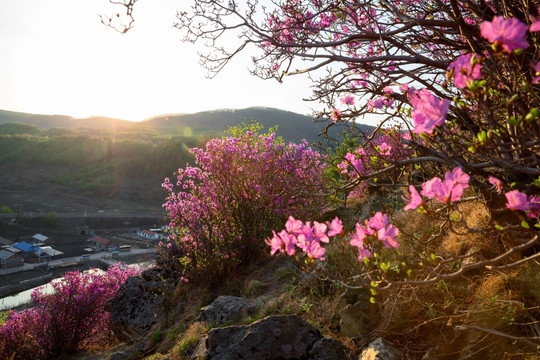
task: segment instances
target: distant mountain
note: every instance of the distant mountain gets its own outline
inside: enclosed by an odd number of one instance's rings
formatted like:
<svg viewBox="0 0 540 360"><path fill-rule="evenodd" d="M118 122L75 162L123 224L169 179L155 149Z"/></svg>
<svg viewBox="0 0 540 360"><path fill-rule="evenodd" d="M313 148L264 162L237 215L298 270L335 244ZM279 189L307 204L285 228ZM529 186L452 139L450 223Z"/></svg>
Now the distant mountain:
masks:
<svg viewBox="0 0 540 360"><path fill-rule="evenodd" d="M19 123L33 125L40 129L61 128L73 129L77 128L110 129L130 129L145 132L152 130L158 131L162 134L182 134L184 129L188 127L199 136L203 134L207 137L220 136L229 127L251 120L257 121L267 129L276 125L278 126L277 134L283 137L285 141L298 143L304 138L311 143L320 141L318 135L326 124L313 122L311 117L288 111L273 108L257 107L251 107L244 109L225 109L201 112L190 114L178 114L160 115L141 122L135 122L105 117L93 117L82 119L76 119L72 117L63 115L41 115L0 110L0 124L11 123ZM343 131L344 127L332 126L328 134L334 138ZM359 125L362 130L369 131L372 127L365 125Z"/></svg>
<svg viewBox="0 0 540 360"><path fill-rule="evenodd" d="M322 123L314 123L311 117L288 111L273 108L259 107L252 107L244 109L224 109L201 112L193 114L176 114L159 116L143 121L143 124L150 125L161 128L182 128L189 127L195 132L206 132L220 133L224 131L229 127L246 121L253 120L263 125L265 130L278 124L278 135L282 136L286 142L291 141L297 143L304 138L310 142L316 142L318 139L318 135L324 128L326 124ZM344 127L333 126L329 132L330 136L335 137L337 133L343 131ZM374 128L366 125L360 125L363 130L373 129Z"/></svg>
<svg viewBox="0 0 540 360"><path fill-rule="evenodd" d="M41 129L58 128L89 128L110 129L129 126L135 123L129 121L103 117L91 117L83 119L76 119L70 116L60 115L43 115L0 110L0 124L9 123L18 123L34 125Z"/></svg>

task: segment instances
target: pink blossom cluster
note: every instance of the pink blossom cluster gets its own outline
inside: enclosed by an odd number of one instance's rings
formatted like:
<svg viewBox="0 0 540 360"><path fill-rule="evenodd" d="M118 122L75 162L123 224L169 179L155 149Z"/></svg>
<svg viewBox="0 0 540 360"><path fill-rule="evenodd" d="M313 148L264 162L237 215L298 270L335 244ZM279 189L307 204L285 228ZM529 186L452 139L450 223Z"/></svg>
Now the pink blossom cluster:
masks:
<svg viewBox="0 0 540 360"><path fill-rule="evenodd" d="M434 95L426 89L423 89L410 94L409 99L413 108L412 116L415 126L413 132L417 134L424 133L431 134L436 126L440 126L444 124L449 107L450 101L446 99L441 99Z"/></svg>
<svg viewBox="0 0 540 360"><path fill-rule="evenodd" d="M439 177L435 177L423 183L421 194L422 195L429 199L435 198L442 203L448 204L460 200L463 194L464 189L469 187L468 183L470 179L469 175L464 173L461 168L457 167L450 172L445 172L445 179L441 180ZM424 204L424 201L414 186L410 184L409 188L410 194L409 203L405 206L405 210L415 209Z"/></svg>
<svg viewBox="0 0 540 360"><path fill-rule="evenodd" d="M448 69L454 73L454 85L460 88L464 88L474 80L479 80L482 76L481 72L482 66L478 63L479 59L478 55L468 54L459 56L455 61L453 61L450 65Z"/></svg>
<svg viewBox="0 0 540 360"><path fill-rule="evenodd" d="M105 302L116 295L118 290L128 277L138 275L140 271L122 264L117 264L110 267L106 273L100 273L93 269L85 273L73 272L66 273L62 280L51 282L54 289L53 294L45 294L40 287L31 294L35 307L21 312L11 311L6 322L0 325L0 359L41 359L58 358L68 346L73 351L101 341L107 342L112 334L110 324L109 315L104 309Z"/></svg>
<svg viewBox="0 0 540 360"><path fill-rule="evenodd" d="M309 221L304 224L301 220L297 220L290 216L285 225L286 229L277 234L273 230L273 237L265 241L271 248L271 256L278 252L285 252L290 256L294 255L296 247L301 249L310 259L324 260L323 256L327 250L321 246L320 242L329 243L329 236L335 236L342 233L343 230L341 221L337 217L330 223L321 223L314 221L312 226Z"/></svg>
<svg viewBox="0 0 540 360"><path fill-rule="evenodd" d="M271 248L271 256L278 252L283 252L290 256L294 255L297 248L301 249L310 259L325 260L324 256L326 252L325 248L321 246L321 243L329 243L329 237L343 234L343 228L342 223L337 217L331 222L325 224L314 221L312 226L310 221L305 223L290 216L285 225L285 229L277 234L273 231L273 237L265 241ZM359 254L358 261L371 257L374 242L379 241L387 248L395 248L399 247L399 230L391 224L389 224L387 215L378 212L363 224L357 223L355 232L349 235L351 239L349 244L358 248Z"/></svg>
<svg viewBox="0 0 540 360"><path fill-rule="evenodd" d="M518 210L526 212L529 217L533 218L537 217L540 212L540 197L535 196L531 194L528 198L527 196L528 195L517 190L513 190L505 194L507 200L506 207L512 210Z"/></svg>
<svg viewBox="0 0 540 360"><path fill-rule="evenodd" d="M346 181L353 181L359 177L385 168L388 164L388 159L397 160L404 160L410 158L413 153L412 149L407 147L404 141L408 134L404 134L398 129L387 129L384 134L376 134L372 141L352 151L349 151L336 166L337 170ZM365 191L365 183L358 186L351 195L353 198L360 198ZM395 176L399 178L400 172L393 172L388 176Z"/></svg>
<svg viewBox="0 0 540 360"><path fill-rule="evenodd" d="M312 150L305 141L300 144L279 144L274 134L263 136L248 132L238 137L217 138L208 142L205 149L192 149L198 166L178 170L176 188L167 178L163 184L169 194L167 202L163 205L170 217L170 243L177 243L179 253L186 257L189 270L185 275L192 278L202 274L207 270L218 274L221 268L232 269L242 263L252 261L255 256L263 254L264 242L259 240L267 237L272 229L283 223L290 216L307 217L323 205L321 196L312 196L323 189L323 157L317 152Z"/></svg>

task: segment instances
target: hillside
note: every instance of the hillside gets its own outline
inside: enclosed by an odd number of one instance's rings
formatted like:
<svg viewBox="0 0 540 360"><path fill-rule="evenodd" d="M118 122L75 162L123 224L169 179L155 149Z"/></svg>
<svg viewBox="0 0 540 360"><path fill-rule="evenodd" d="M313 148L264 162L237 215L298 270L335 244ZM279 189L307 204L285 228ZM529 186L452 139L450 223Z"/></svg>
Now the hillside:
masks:
<svg viewBox="0 0 540 360"><path fill-rule="evenodd" d="M0 124L9 123L18 123L34 125L41 129L60 128L84 128L82 127L105 129L110 129L129 126L133 124L133 122L105 117L96 116L83 119L76 119L70 116L62 115L46 115L25 113L2 110L0 110Z"/></svg>
<svg viewBox="0 0 540 360"><path fill-rule="evenodd" d="M299 143L304 138L311 143L320 141L319 135L326 123L314 123L311 117L292 112L272 108L256 107L242 109L224 109L187 114L172 114L156 116L142 122L136 122L96 116L83 119L77 119L70 116L60 115L42 115L0 110L0 124L16 123L20 124L33 125L42 130L50 130L49 133L54 135L70 133L59 129L92 129L107 132L112 130L142 134L181 135L185 135L188 127L190 136L209 138L222 135L227 128L254 119L266 129L278 125L277 134L287 142ZM328 133L333 138L345 128L341 127L332 127ZM369 131L372 127L365 125L358 125L364 130ZM94 132L95 135L103 135L102 132Z"/></svg>

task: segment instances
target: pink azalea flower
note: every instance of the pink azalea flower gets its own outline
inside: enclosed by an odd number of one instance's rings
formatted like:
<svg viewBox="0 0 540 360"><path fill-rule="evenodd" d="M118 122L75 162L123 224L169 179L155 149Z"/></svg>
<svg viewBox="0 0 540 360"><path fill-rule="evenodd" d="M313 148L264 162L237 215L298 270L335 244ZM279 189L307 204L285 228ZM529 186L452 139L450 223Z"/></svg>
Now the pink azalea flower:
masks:
<svg viewBox="0 0 540 360"><path fill-rule="evenodd" d="M434 187L439 186L437 185L443 181L440 178L436 177L429 180L427 181L422 184L422 189L421 194L426 197L430 199L436 197L436 194L433 190Z"/></svg>
<svg viewBox="0 0 540 360"><path fill-rule="evenodd" d="M389 146L386 142L384 142L380 145L379 150L380 148L380 154L383 155L390 155L392 148L393 147Z"/></svg>
<svg viewBox="0 0 540 360"><path fill-rule="evenodd" d="M329 238L326 234L327 229L327 225L323 223L319 223L316 221L314 221L314 224L312 228L314 240L317 241L321 241L327 243L329 242Z"/></svg>
<svg viewBox="0 0 540 360"><path fill-rule="evenodd" d="M393 94L394 92L392 88L387 86L384 89L383 87L383 91L386 93L384 94Z"/></svg>
<svg viewBox="0 0 540 360"><path fill-rule="evenodd" d="M376 231L380 230L388 225L388 218L386 214L382 214L381 212L377 212L369 221L368 224L370 228Z"/></svg>
<svg viewBox="0 0 540 360"><path fill-rule="evenodd" d="M331 113L331 118L335 124L339 119L340 119L342 115L341 111L335 108L334 107Z"/></svg>
<svg viewBox="0 0 540 360"><path fill-rule="evenodd" d="M399 247L399 243L397 239L399 235L399 229L390 224L385 228L383 228L379 229L377 233L378 239L382 241L384 245L388 248L395 248Z"/></svg>
<svg viewBox="0 0 540 360"><path fill-rule="evenodd" d="M271 255L273 255L277 252L286 252L290 256L294 254L295 250L294 246L296 242L296 238L292 235L291 235L284 230L277 235L273 230L273 238L269 240L266 240L266 243L271 246Z"/></svg>
<svg viewBox="0 0 540 360"><path fill-rule="evenodd" d="M336 217L329 225L328 237L329 236L335 236L341 234L343 231L342 222Z"/></svg>
<svg viewBox="0 0 540 360"><path fill-rule="evenodd" d="M358 247L359 253L358 260L360 261L364 261L362 260L367 259L371 258L371 252L368 248L362 247Z"/></svg>
<svg viewBox="0 0 540 360"><path fill-rule="evenodd" d="M354 103L355 101L353 96L352 95L348 95L340 99L341 103L347 105L354 105Z"/></svg>
<svg viewBox="0 0 540 360"><path fill-rule="evenodd" d="M285 225L286 230L290 233L294 235L297 235L303 232L304 225L302 221L300 220L295 220L293 216L289 216L288 220Z"/></svg>
<svg viewBox="0 0 540 360"><path fill-rule="evenodd" d="M446 172L445 175L445 180L449 180L453 182L455 184L459 184L464 188L462 189L469 188L468 183L470 179L469 175L465 174L462 170L461 168L457 167L452 170L452 172Z"/></svg>
<svg viewBox="0 0 540 360"><path fill-rule="evenodd" d="M421 206L424 202L422 198L419 194L415 187L413 185L409 185L409 190L411 195L409 203L404 207L404 210L415 209L419 206Z"/></svg>
<svg viewBox="0 0 540 360"><path fill-rule="evenodd" d="M534 218L540 213L540 197L536 197L532 195L530 196L529 197L529 202L531 210L530 211L528 214L529 217Z"/></svg>
<svg viewBox="0 0 540 360"><path fill-rule="evenodd" d="M366 238L366 233L363 227L358 223L356 225L356 231L352 236L350 241L350 245L358 247L363 247L365 238Z"/></svg>
<svg viewBox="0 0 540 360"><path fill-rule="evenodd" d="M168 244L167 242L167 248L171 248L172 246L173 245L169 242Z"/></svg>
<svg viewBox="0 0 540 360"><path fill-rule="evenodd" d="M480 24L481 35L492 43L500 43L505 51L511 52L515 49L525 49L529 47L526 39L527 25L515 18L505 19L501 16L496 16L491 23L486 21Z"/></svg>
<svg viewBox="0 0 540 360"><path fill-rule="evenodd" d="M500 193L503 189L503 185L502 181L495 177L491 176L488 177L488 182L493 185L497 192Z"/></svg>
<svg viewBox="0 0 540 360"><path fill-rule="evenodd" d="M527 199L527 195L517 190L514 190L504 194L507 199L506 207L509 209L514 210L528 211L531 210L531 205Z"/></svg>
<svg viewBox="0 0 540 360"><path fill-rule="evenodd" d="M321 246L319 242L314 241L307 244L306 245L304 249L303 249L310 258L321 260L325 260L322 256L326 253L326 249Z"/></svg>
<svg viewBox="0 0 540 360"><path fill-rule="evenodd" d="M456 201L460 199L463 193L464 188L462 184L456 184L451 181L453 180L445 180L443 181L434 183L432 189L436 196L439 201L448 204L452 202Z"/></svg>
<svg viewBox="0 0 540 360"><path fill-rule="evenodd" d="M423 133L432 133L434 128L441 125L445 122L450 102L446 99L441 99L433 95L426 89L422 89L422 90L413 95L410 100L413 107L412 116L415 126L413 132L418 134Z"/></svg>
<svg viewBox="0 0 540 360"><path fill-rule="evenodd" d="M459 57L453 62L450 65L448 69L450 70L454 70L454 85L460 88L465 88L467 84L472 82L472 80L477 80L481 79L481 68L482 68L480 64L475 64L473 68L471 63L473 55L471 54L467 54ZM475 54L474 56L478 58Z"/></svg>
<svg viewBox="0 0 540 360"><path fill-rule="evenodd" d="M540 19L536 18L538 19L532 24L531 24L529 28L530 32L536 32L540 31Z"/></svg>

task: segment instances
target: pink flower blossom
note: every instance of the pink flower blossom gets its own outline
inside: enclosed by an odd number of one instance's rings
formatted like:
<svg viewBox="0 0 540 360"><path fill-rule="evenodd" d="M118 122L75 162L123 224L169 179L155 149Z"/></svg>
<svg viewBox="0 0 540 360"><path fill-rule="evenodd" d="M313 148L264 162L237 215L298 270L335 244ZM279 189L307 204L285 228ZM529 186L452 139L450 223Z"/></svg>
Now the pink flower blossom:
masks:
<svg viewBox="0 0 540 360"><path fill-rule="evenodd" d="M273 255L277 252L286 252L290 256L294 254L295 250L294 246L296 242L296 238L292 235L291 235L284 230L277 234L273 230L273 235L272 239L266 241L267 244L271 246L271 255Z"/></svg>
<svg viewBox="0 0 540 360"><path fill-rule="evenodd" d="M473 54L466 54L459 57L453 62L450 65L448 69L450 70L454 70L454 85L460 88L465 88L467 84L472 82L472 80L477 80L481 79L481 65L479 64L472 65ZM478 59L476 55L473 56Z"/></svg>
<svg viewBox="0 0 540 360"><path fill-rule="evenodd" d="M341 234L343 231L342 222L336 217L329 225L328 237L329 236L335 236Z"/></svg>
<svg viewBox="0 0 540 360"><path fill-rule="evenodd" d="M331 114L331 118L335 124L339 119L340 119L342 115L341 111L335 108L333 108Z"/></svg>
<svg viewBox="0 0 540 360"><path fill-rule="evenodd" d="M293 235L297 235L303 232L303 230L304 226L302 221L300 220L295 220L293 216L289 216L288 220L285 225L287 231Z"/></svg>
<svg viewBox="0 0 540 360"><path fill-rule="evenodd" d="M441 183L441 179L437 177L435 177L427 181L422 184L422 189L421 194L429 199L436 197L436 193L433 191L433 187L436 186L440 183Z"/></svg>
<svg viewBox="0 0 540 360"><path fill-rule="evenodd" d="M495 190L499 193L503 190L503 185L502 181L495 177L491 176L488 177L488 182L494 186Z"/></svg>
<svg viewBox="0 0 540 360"><path fill-rule="evenodd" d="M540 31L540 19L536 18L538 19L533 23L531 24L529 28L530 32L536 32Z"/></svg>
<svg viewBox="0 0 540 360"><path fill-rule="evenodd" d="M390 224L386 228L382 228L378 230L377 235L378 239L382 241L384 245L388 248L395 248L399 247L399 243L397 239L399 235L399 229Z"/></svg>
<svg viewBox="0 0 540 360"><path fill-rule="evenodd" d="M410 100L413 107L412 116L415 126L413 132L418 134L421 133L432 133L434 128L441 125L445 122L450 102L446 99L441 99L433 95L427 89L423 89L412 96Z"/></svg>
<svg viewBox="0 0 540 360"><path fill-rule="evenodd" d="M527 25L515 18L505 19L501 16L496 16L492 22L485 21L480 24L481 35L492 43L500 43L505 51L511 52L515 49L525 49L529 47L526 39Z"/></svg>
<svg viewBox="0 0 540 360"><path fill-rule="evenodd" d="M422 205L424 202L422 198L419 194L415 187L411 184L409 187L410 194L411 194L409 202L404 208L404 210L416 209L417 207Z"/></svg>
<svg viewBox="0 0 540 360"><path fill-rule="evenodd" d="M326 234L327 229L327 225L323 223L319 223L316 221L314 221L314 224L312 228L313 233L313 237L315 241L321 241L327 243L329 242L329 238Z"/></svg>
<svg viewBox="0 0 540 360"><path fill-rule="evenodd" d="M171 248L172 246L173 245L169 242L168 244L167 242L167 248Z"/></svg>
<svg viewBox="0 0 540 360"><path fill-rule="evenodd" d="M358 223L356 225L356 231L352 236L350 241L350 245L358 247L363 247L364 243L364 241L366 238L366 233L363 227Z"/></svg>
<svg viewBox="0 0 540 360"><path fill-rule="evenodd" d="M341 103L347 105L354 105L355 101L353 96L352 95L348 95L340 99Z"/></svg>
<svg viewBox="0 0 540 360"><path fill-rule="evenodd" d="M517 190L514 190L504 194L507 199L506 207L509 209L514 210L528 211L531 209L531 205L527 199L527 195Z"/></svg>
<svg viewBox="0 0 540 360"><path fill-rule="evenodd" d="M383 228L388 225L388 218L386 214L382 214L381 212L377 212L368 222L369 227L374 230L377 231Z"/></svg>

